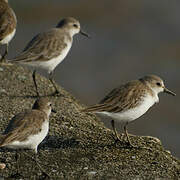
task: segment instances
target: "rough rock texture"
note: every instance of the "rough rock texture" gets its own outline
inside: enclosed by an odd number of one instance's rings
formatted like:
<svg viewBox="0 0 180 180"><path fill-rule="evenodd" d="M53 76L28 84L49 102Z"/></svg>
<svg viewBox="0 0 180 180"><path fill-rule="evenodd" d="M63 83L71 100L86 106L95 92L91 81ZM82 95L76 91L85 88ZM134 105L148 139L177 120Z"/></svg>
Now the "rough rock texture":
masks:
<svg viewBox="0 0 180 180"><path fill-rule="evenodd" d="M53 88L47 79L43 77L37 76L39 92L43 96L47 95L52 101L53 105L57 112L56 114L52 113L50 119L50 131L48 136L45 140L39 147L39 151L37 155L38 165L35 161L35 153L29 150L16 151L4 149L0 149L0 163L4 163L6 167L0 171L0 177L12 179L99 179L167 179L180 179L180 161L174 157L162 147L161 143L158 139L151 137L145 137L131 136L132 143L140 147L148 147L146 148L128 148L124 142L115 143L112 135L112 131L106 128L103 124L95 115L82 113L80 111L83 107L77 100L64 90L60 88L62 95L54 97L48 96L53 92ZM1 118L0 130L2 133L11 117L23 110L31 107L37 97L35 92L31 76L31 72L18 66L4 66L0 65L0 120Z"/></svg>

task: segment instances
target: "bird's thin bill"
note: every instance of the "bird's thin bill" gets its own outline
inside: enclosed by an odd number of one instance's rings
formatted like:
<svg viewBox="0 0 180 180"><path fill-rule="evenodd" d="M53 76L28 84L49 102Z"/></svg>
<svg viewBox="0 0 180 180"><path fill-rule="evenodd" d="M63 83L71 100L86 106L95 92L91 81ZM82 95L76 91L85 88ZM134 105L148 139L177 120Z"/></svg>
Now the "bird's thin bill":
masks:
<svg viewBox="0 0 180 180"><path fill-rule="evenodd" d="M176 94L175 93L171 91L166 88L164 88L164 92L170 94L174 96L176 96Z"/></svg>
<svg viewBox="0 0 180 180"><path fill-rule="evenodd" d="M57 111L53 109L50 110L54 113L57 113Z"/></svg>
<svg viewBox="0 0 180 180"><path fill-rule="evenodd" d="M89 38L90 38L90 35L85 32L81 30L80 29L80 33L85 36Z"/></svg>

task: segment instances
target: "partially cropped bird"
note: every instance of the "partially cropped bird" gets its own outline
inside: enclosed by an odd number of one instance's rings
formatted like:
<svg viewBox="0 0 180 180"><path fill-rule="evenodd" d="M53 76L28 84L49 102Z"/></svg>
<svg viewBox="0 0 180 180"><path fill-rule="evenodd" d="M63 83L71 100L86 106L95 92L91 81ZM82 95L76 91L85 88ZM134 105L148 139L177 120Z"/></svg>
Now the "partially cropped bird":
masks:
<svg viewBox="0 0 180 180"><path fill-rule="evenodd" d="M9 0L0 0L0 44L2 45L6 45L6 49L4 54L2 55L1 60L1 61L5 60L6 57L8 53L8 47L9 43L12 39L14 36L16 31L17 21L16 16L12 8L9 6L8 1Z"/></svg>
<svg viewBox="0 0 180 180"><path fill-rule="evenodd" d="M80 25L79 21L74 18L70 17L62 19L59 23L58 23L56 27L44 32L37 35L30 41L22 53L15 58L8 61L11 63L15 63L32 67L33 69L33 79L37 95L38 97L39 95L35 75L37 69L42 69L46 71L49 75L49 79L51 82L55 90L54 94L60 93L59 92L54 82L53 78L53 74L54 70L58 64L62 62L68 53L72 45L73 41L73 36L78 33L80 33L88 37L89 37L86 33L82 31Z"/></svg>

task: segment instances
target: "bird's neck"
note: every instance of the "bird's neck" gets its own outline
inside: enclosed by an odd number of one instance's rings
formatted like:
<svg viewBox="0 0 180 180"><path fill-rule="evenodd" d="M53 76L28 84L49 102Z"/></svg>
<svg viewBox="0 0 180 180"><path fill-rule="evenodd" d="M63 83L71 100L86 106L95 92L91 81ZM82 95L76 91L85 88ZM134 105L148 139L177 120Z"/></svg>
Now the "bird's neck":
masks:
<svg viewBox="0 0 180 180"><path fill-rule="evenodd" d="M67 27L62 28L64 29L64 33L65 31L67 35L68 33L70 37L73 38L74 35L78 33L77 30L73 29L70 29Z"/></svg>
<svg viewBox="0 0 180 180"><path fill-rule="evenodd" d="M158 93L159 95L159 93L149 85L148 84L149 89L151 89L153 100L154 98L155 103L158 103L159 101Z"/></svg>
<svg viewBox="0 0 180 180"><path fill-rule="evenodd" d="M48 118L49 118L49 117L51 113L51 109L38 109L41 111L46 114Z"/></svg>
<svg viewBox="0 0 180 180"><path fill-rule="evenodd" d="M146 87L147 88L149 93L153 98L155 103L158 103L159 101L158 92L150 86L150 84L144 81L141 81Z"/></svg>

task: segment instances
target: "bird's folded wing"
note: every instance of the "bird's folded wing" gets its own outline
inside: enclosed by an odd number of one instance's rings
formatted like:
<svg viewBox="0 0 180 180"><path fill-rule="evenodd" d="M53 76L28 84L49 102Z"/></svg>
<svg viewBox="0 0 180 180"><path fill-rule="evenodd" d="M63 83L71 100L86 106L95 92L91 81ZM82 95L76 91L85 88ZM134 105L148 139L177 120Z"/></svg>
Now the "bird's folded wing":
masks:
<svg viewBox="0 0 180 180"><path fill-rule="evenodd" d="M140 100L144 97L143 96L145 90L142 88L141 88L140 92L138 87L137 89L137 85L139 86L143 86L142 85L141 83L137 84L138 83L134 81L130 82L112 90L105 98L101 100L99 104L94 105L82 110L84 112L102 112L104 111L111 112L115 113L125 111L128 109L130 109L135 107L142 102L138 100Z"/></svg>
<svg viewBox="0 0 180 180"><path fill-rule="evenodd" d="M0 141L0 146L5 146L12 142L13 141L23 141L27 139L31 134L36 134L41 130L40 125L45 121L47 117L45 113L37 111L38 110L32 110L30 111L26 111L26 113L24 112L17 115L11 120L1 140ZM38 122L37 120L36 115L38 115Z"/></svg>
<svg viewBox="0 0 180 180"><path fill-rule="evenodd" d="M61 36L56 37L54 33L55 29L53 29L46 32L36 35L27 45L21 54L15 58L10 60L10 62L19 63L27 63L29 62L38 60L39 61L47 61L60 55L61 54L61 50L67 46L68 45L64 42L64 38L65 37Z"/></svg>

